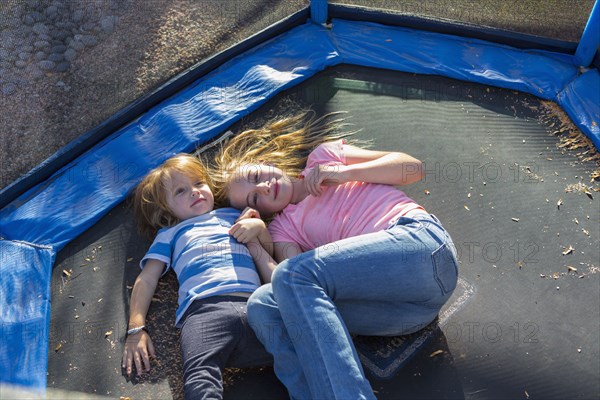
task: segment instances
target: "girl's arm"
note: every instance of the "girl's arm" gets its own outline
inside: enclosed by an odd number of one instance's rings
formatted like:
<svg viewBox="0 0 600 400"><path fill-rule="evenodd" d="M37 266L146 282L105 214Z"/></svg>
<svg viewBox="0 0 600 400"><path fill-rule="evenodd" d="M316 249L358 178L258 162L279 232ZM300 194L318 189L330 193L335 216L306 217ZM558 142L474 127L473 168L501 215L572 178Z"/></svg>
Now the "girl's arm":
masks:
<svg viewBox="0 0 600 400"><path fill-rule="evenodd" d="M246 244L252 256L260 276L263 283L267 283L271 282L271 277L273 272L277 265L277 264L271 255L266 250L261 244L258 238L253 238Z"/></svg>
<svg viewBox="0 0 600 400"><path fill-rule="evenodd" d="M130 316L127 330L139 327L145 326L147 313L159 279L164 271L165 263L150 258L141 272L136 279L133 288L130 304ZM122 366L126 371L129 376L132 371L132 364L135 363L137 374L141 375L145 364L146 370L150 371L150 361L149 356L155 357L155 350L149 335L146 331L141 331L132 335L128 335L126 339L122 360Z"/></svg>
<svg viewBox="0 0 600 400"><path fill-rule="evenodd" d="M276 242L273 244L274 250L274 256L275 260L279 263L285 260L285 259L292 258L302 253L300 246L296 243L292 242Z"/></svg>
<svg viewBox="0 0 600 400"><path fill-rule="evenodd" d="M304 179L306 187L310 194L319 196L322 192L321 185L328 186L341 184L352 181L358 181L394 185L407 185L421 180L425 175L421 161L407 154L399 152L377 151L369 150L350 145L344 145L344 152L346 159L346 165L335 165L331 166L321 165L314 167Z"/></svg>

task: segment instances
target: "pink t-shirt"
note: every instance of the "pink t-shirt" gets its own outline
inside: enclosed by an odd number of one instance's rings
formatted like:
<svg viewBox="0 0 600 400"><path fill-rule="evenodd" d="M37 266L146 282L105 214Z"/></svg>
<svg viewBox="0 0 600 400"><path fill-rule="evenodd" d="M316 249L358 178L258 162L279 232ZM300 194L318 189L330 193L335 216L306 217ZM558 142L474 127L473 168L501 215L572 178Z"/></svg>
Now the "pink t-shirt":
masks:
<svg viewBox="0 0 600 400"><path fill-rule="evenodd" d="M359 182L349 182L338 186L324 187L321 196L317 197L310 195L297 204L290 204L278 215L273 220L268 227L274 242L296 242L304 251L342 239L386 229L394 221L400 216L417 209L424 210L420 206L401 191L392 186L388 185ZM317 164L333 165L346 164L344 152L345 143L342 139L320 145L312 151L307 160L307 166L300 175L304 176Z"/></svg>

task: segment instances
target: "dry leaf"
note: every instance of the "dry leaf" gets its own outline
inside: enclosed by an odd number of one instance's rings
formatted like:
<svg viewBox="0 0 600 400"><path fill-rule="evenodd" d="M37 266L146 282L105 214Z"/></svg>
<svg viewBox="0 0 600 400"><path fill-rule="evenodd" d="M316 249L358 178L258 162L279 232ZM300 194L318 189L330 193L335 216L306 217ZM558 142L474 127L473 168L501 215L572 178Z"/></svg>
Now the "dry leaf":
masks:
<svg viewBox="0 0 600 400"><path fill-rule="evenodd" d="M562 204L563 206L563 202L562 199L559 199L557 203L557 206L559 209Z"/></svg>
<svg viewBox="0 0 600 400"><path fill-rule="evenodd" d="M62 347L62 343L59 343L55 348L55 352L61 351L60 350Z"/></svg>
<svg viewBox="0 0 600 400"><path fill-rule="evenodd" d="M589 198L593 200L592 192L586 187L583 190L583 191Z"/></svg>
<svg viewBox="0 0 600 400"><path fill-rule="evenodd" d="M71 272L63 269L63 271L62 271L65 276L70 277L71 277Z"/></svg>
<svg viewBox="0 0 600 400"><path fill-rule="evenodd" d="M518 266L521 271L523 264L521 261L520 261L519 260L518 265Z"/></svg>
<svg viewBox="0 0 600 400"><path fill-rule="evenodd" d="M546 278L546 275L544 274L540 274L541 279L542 278Z"/></svg>
<svg viewBox="0 0 600 400"><path fill-rule="evenodd" d="M130 262L134 260L135 259L131 257L129 258L125 261Z"/></svg>
<svg viewBox="0 0 600 400"><path fill-rule="evenodd" d="M568 271L571 272L577 272L577 268L571 266L567 266Z"/></svg>
<svg viewBox="0 0 600 400"><path fill-rule="evenodd" d="M470 211L469 207L466 205L464 205L464 208L468 211Z"/></svg>
<svg viewBox="0 0 600 400"><path fill-rule="evenodd" d="M468 193L467 196L469 199L471 197L471 193Z"/></svg>
<svg viewBox="0 0 600 400"><path fill-rule="evenodd" d="M560 274L556 272L552 273L552 278L555 279L555 280L560 278Z"/></svg>
<svg viewBox="0 0 600 400"><path fill-rule="evenodd" d="M512 221L517 222L519 222L519 218L512 218L511 217Z"/></svg>
<svg viewBox="0 0 600 400"><path fill-rule="evenodd" d="M439 355L444 353L444 351L442 350L437 350L433 352L432 352L429 357L431 358Z"/></svg>
<svg viewBox="0 0 600 400"><path fill-rule="evenodd" d="M114 333L113 332L111 329L111 331L107 331L105 334L105 338L106 338Z"/></svg>
<svg viewBox="0 0 600 400"><path fill-rule="evenodd" d="M571 254L574 250L574 249L570 244L569 246L565 251L564 250L562 254L565 255Z"/></svg>
<svg viewBox="0 0 600 400"><path fill-rule="evenodd" d="M582 231L585 235L590 236L590 235L589 231L583 228L582 227Z"/></svg>

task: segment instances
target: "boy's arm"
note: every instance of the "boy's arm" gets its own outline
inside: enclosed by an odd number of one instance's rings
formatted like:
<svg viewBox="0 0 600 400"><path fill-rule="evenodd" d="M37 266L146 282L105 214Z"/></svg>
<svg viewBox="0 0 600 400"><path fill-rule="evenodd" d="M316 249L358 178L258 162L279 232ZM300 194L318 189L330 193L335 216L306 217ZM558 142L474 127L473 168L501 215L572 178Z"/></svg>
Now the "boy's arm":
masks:
<svg viewBox="0 0 600 400"><path fill-rule="evenodd" d="M164 271L165 263L154 259L149 259L144 268L138 276L134 284L130 304L130 316L128 326L128 330L145 326L147 313L159 279ZM122 366L126 371L129 376L132 371L132 364L135 363L137 374L141 375L145 364L146 370L150 371L150 363L149 356L155 357L154 347L149 335L146 331L142 330L134 334L127 336L122 361Z"/></svg>

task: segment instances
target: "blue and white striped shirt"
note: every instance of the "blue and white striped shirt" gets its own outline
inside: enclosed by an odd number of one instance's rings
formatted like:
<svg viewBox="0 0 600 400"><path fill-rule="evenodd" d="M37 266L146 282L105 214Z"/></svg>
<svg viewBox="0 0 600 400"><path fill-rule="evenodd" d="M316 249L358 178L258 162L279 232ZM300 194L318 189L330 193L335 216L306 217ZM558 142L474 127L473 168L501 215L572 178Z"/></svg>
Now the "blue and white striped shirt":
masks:
<svg viewBox="0 0 600 400"><path fill-rule="evenodd" d="M222 208L184 221L173 227L161 229L150 248L140 263L140 268L144 267L146 260L153 259L166 263L165 273L172 267L179 280L178 306L175 325L179 327L183 321L179 321L193 300L235 292L246 292L251 293L260 286L260 279L248 249L229 235L228 231L240 214L238 210L231 208Z"/></svg>

